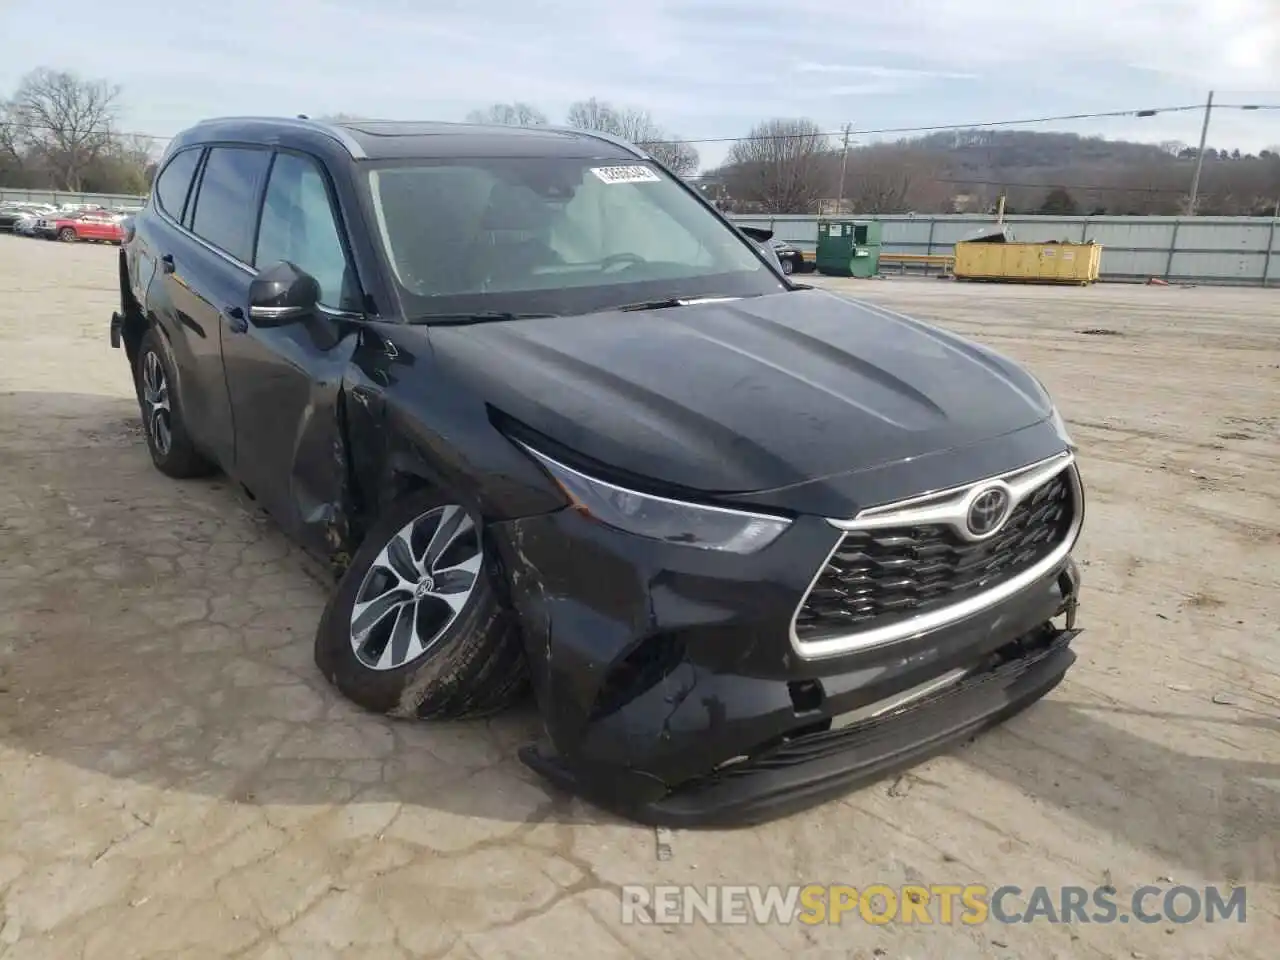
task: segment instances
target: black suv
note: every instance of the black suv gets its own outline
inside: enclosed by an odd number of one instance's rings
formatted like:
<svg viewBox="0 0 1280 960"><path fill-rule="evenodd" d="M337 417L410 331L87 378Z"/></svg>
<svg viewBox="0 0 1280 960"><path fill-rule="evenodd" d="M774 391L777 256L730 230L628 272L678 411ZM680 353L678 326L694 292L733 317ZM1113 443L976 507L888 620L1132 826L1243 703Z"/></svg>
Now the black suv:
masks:
<svg viewBox="0 0 1280 960"><path fill-rule="evenodd" d="M304 547L333 565L337 582L315 636L315 659L326 677L356 704L392 715L439 719L495 712L531 683L545 721L545 739L522 750L523 760L558 784L646 821L688 824L760 820L912 761L1016 712L1054 687L1071 663L1078 575L1070 557L1085 511L1073 447L1047 393L1033 376L997 353L910 318L790 282L752 240L659 164L631 145L581 131L376 122L329 125L301 119L237 118L206 121L176 137L120 255L120 311L112 317L111 342L127 350L154 465L174 478L225 470Z"/></svg>

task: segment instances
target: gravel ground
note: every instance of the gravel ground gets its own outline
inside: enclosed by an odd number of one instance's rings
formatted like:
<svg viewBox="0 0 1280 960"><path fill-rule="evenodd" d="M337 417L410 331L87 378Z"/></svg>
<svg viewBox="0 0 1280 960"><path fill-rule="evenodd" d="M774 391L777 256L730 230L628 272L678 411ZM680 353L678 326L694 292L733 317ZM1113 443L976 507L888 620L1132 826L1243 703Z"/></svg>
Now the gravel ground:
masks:
<svg viewBox="0 0 1280 960"><path fill-rule="evenodd" d="M0 237L0 958L450 959L774 956L804 950L807 957L1273 957L1280 919L1280 292L1102 286L1086 289L965 285L926 279L823 283L941 323L1026 361L1057 396L1079 444L1091 501L1080 553L1086 578L1078 666L1050 698L972 745L808 813L750 831L656 834L547 792L513 757L536 723L529 707L486 723L437 726L388 722L357 712L331 693L311 665L310 641L324 592L296 551L223 480L173 483L150 467L122 354L108 349L107 321L114 304L114 248ZM810 883L1115 885L1121 904L1141 884L1245 885L1247 923L891 925L696 925L664 928L620 923L620 883Z"/></svg>

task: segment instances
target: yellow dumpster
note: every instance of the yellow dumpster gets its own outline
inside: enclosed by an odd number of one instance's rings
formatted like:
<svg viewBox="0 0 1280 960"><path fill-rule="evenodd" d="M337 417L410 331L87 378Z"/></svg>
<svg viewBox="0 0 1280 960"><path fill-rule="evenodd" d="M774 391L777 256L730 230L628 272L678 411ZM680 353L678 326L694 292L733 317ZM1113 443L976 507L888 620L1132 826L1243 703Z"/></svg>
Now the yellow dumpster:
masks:
<svg viewBox="0 0 1280 960"><path fill-rule="evenodd" d="M954 276L958 279L969 279L1088 284L1097 281L1100 269L1101 243L1053 243L1043 244L1016 242L993 243L989 242L961 241L955 244Z"/></svg>

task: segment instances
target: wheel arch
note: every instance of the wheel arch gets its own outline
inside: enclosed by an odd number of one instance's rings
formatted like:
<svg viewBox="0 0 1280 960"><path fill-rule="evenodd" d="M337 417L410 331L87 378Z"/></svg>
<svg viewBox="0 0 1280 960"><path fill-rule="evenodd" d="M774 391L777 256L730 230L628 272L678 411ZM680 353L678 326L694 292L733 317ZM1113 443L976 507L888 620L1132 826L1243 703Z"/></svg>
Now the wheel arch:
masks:
<svg viewBox="0 0 1280 960"><path fill-rule="evenodd" d="M485 530L495 523L564 508L564 497L535 463L496 428L488 417L429 426L384 396L375 400L363 389L348 383L338 398L339 428L346 472L343 492L336 513L342 517L341 535L331 541L334 567L340 568L363 544L370 530L388 513L405 500L429 491L443 495L475 512ZM467 448L461 450L445 437L468 436Z"/></svg>

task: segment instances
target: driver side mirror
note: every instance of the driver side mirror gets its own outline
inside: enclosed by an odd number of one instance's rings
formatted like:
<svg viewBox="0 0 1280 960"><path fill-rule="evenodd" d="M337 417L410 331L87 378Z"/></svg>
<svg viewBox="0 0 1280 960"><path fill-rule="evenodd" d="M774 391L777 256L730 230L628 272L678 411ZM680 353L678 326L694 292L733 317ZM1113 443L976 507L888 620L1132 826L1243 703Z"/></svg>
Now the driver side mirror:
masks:
<svg viewBox="0 0 1280 960"><path fill-rule="evenodd" d="M250 285L249 294L249 317L261 326L277 326L299 319L313 313L319 301L320 289L317 280L287 261L281 261L260 272Z"/></svg>

